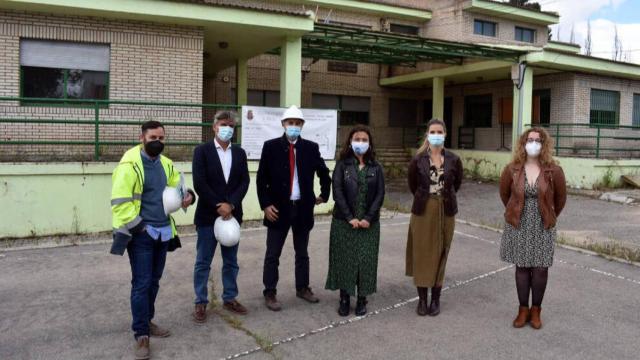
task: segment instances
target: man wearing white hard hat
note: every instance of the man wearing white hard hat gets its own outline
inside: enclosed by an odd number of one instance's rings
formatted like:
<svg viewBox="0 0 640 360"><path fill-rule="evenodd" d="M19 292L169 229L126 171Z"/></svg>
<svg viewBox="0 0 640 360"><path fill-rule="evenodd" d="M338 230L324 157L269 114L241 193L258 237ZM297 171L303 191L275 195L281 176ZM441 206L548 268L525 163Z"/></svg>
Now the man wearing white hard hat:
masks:
<svg viewBox="0 0 640 360"><path fill-rule="evenodd" d="M236 123L236 115L228 110L216 113L213 125L215 139L199 146L194 151L192 166L193 183L199 197L194 220L197 232L196 257L194 272L195 307L193 317L196 323L205 323L207 318L206 307L209 302L207 289L212 260L219 242L223 263L221 274L223 287L222 299L224 308L236 314L244 315L249 311L235 299L238 295L237 279L239 268L237 261L238 244L226 244L225 230L230 228L237 233L235 238L239 238L239 225L243 221L242 201L248 190L250 180L246 153L240 146L231 143ZM222 233L215 231L222 228Z"/></svg>
<svg viewBox="0 0 640 360"><path fill-rule="evenodd" d="M170 213L179 209L189 207L195 200L195 194L184 186L183 178L173 165L172 161L161 154L164 148L165 135L164 126L158 121L148 121L142 124L140 138L141 143L126 152L113 172L111 202L113 229L113 244L111 250L112 254L122 255L127 251L131 267L132 279L131 299L132 327L136 341L134 353L136 359L146 359L150 357L149 337L168 337L170 332L152 322L155 311L155 300L159 290L159 282L165 266L167 251L172 251L181 246L173 219Z"/></svg>
<svg viewBox="0 0 640 360"><path fill-rule="evenodd" d="M291 106L283 114L280 125L284 128L284 134L280 137L266 141L263 146L257 176L257 189L260 205L264 212L264 224L267 228L267 246L264 263L263 277L265 304L270 310L277 311L282 310L276 296L279 277L279 260L288 232L292 229L295 254L295 284L297 297L311 303L316 303L320 300L314 295L309 285L309 258L307 250L310 232L314 224L314 206L328 201L331 182L328 169L320 153L318 144L302 138L300 134L305 122L302 111L295 106ZM314 179L317 174L321 187L320 195L316 196L314 189Z"/></svg>

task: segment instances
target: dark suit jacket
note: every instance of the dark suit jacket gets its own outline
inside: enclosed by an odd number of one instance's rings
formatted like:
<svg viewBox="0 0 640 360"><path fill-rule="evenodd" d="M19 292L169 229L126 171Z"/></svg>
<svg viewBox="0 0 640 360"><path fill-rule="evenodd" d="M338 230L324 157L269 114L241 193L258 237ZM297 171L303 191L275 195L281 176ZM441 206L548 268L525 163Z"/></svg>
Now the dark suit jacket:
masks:
<svg viewBox="0 0 640 360"><path fill-rule="evenodd" d="M426 202L430 195L430 157L426 151L414 157L409 165L408 174L408 179L409 187L414 196L412 208L412 213L416 215L422 215L426 207ZM445 148L444 153L444 186L442 190L442 195L444 199L444 212L446 216L454 216L458 213L457 199L456 194L459 190L463 179L463 167L460 158L454 153Z"/></svg>
<svg viewBox="0 0 640 360"><path fill-rule="evenodd" d="M289 227L290 203L290 187L289 142L284 135L282 137L269 140L264 143L256 180L259 201L262 209L274 204L279 212L279 219L275 222L271 222L264 218L264 225L268 227L283 228ZM301 225L309 230L313 227L314 221L313 212L315 205L316 195L314 191L314 173L320 178L321 191L320 195L326 202L330 194L331 179L329 175L329 170L321 156L318 144L314 142L299 138L295 145L298 179L301 197L298 207Z"/></svg>
<svg viewBox="0 0 640 360"><path fill-rule="evenodd" d="M192 172L194 188L199 196L194 220L195 226L212 226L218 216L216 204L225 202L234 205L233 215L239 223L242 223L243 212L242 207L242 201L248 190L250 180L246 153L240 146L231 144L232 164L228 183L225 182L221 162L213 141L195 147L192 164Z"/></svg>

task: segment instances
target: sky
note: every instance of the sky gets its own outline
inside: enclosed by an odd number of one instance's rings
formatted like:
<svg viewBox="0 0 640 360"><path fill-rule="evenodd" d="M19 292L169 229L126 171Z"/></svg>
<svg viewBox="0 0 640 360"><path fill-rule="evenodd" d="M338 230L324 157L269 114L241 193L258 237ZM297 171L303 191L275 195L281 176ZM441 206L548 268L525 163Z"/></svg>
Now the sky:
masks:
<svg viewBox="0 0 640 360"><path fill-rule="evenodd" d="M575 38L575 43L584 46L588 31L588 22L591 21L592 55L609 59L613 57L615 26L617 25L618 33L623 49L623 61L631 62L640 64L640 0L538 0L544 11L554 11L560 13L560 24L552 27L553 35L553 40L569 42L571 38L571 29L574 28Z"/></svg>

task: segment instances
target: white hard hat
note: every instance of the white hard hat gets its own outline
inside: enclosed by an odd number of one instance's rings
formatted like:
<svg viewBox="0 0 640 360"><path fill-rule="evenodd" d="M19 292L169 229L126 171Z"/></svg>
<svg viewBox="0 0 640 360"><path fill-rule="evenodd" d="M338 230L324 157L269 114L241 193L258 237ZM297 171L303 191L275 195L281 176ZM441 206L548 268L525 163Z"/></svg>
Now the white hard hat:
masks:
<svg viewBox="0 0 640 360"><path fill-rule="evenodd" d="M174 187L166 187L163 192L162 197L164 211L166 215L168 215L178 210L182 207L182 196L179 189Z"/></svg>
<svg viewBox="0 0 640 360"><path fill-rule="evenodd" d="M214 227L214 234L216 239L222 246L231 247L236 245L239 243L240 235L240 226L236 219L232 217L228 220L226 220L222 217L218 217L215 222Z"/></svg>
<svg viewBox="0 0 640 360"><path fill-rule="evenodd" d="M285 110L282 116L281 121L283 121L289 119L299 119L305 122L304 117L302 112L297 106L293 105L292 106Z"/></svg>

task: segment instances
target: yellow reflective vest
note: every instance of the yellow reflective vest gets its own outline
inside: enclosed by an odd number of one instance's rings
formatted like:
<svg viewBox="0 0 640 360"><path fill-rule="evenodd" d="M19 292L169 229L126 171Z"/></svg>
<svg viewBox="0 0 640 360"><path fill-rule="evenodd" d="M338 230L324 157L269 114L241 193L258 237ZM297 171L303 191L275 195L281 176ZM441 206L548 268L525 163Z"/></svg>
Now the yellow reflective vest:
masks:
<svg viewBox="0 0 640 360"><path fill-rule="evenodd" d="M137 145L126 152L113 172L112 177L111 206L112 214L113 242L111 250L112 254L123 255L128 243L132 237L132 230L139 231L142 224L142 219L139 214L141 209L141 199L144 182L144 169L141 155L142 145ZM167 180L167 186L174 187L180 183L180 173L175 169L171 160L160 154L160 160L165 172ZM177 237L175 222L171 216L169 216L172 228L172 237Z"/></svg>

